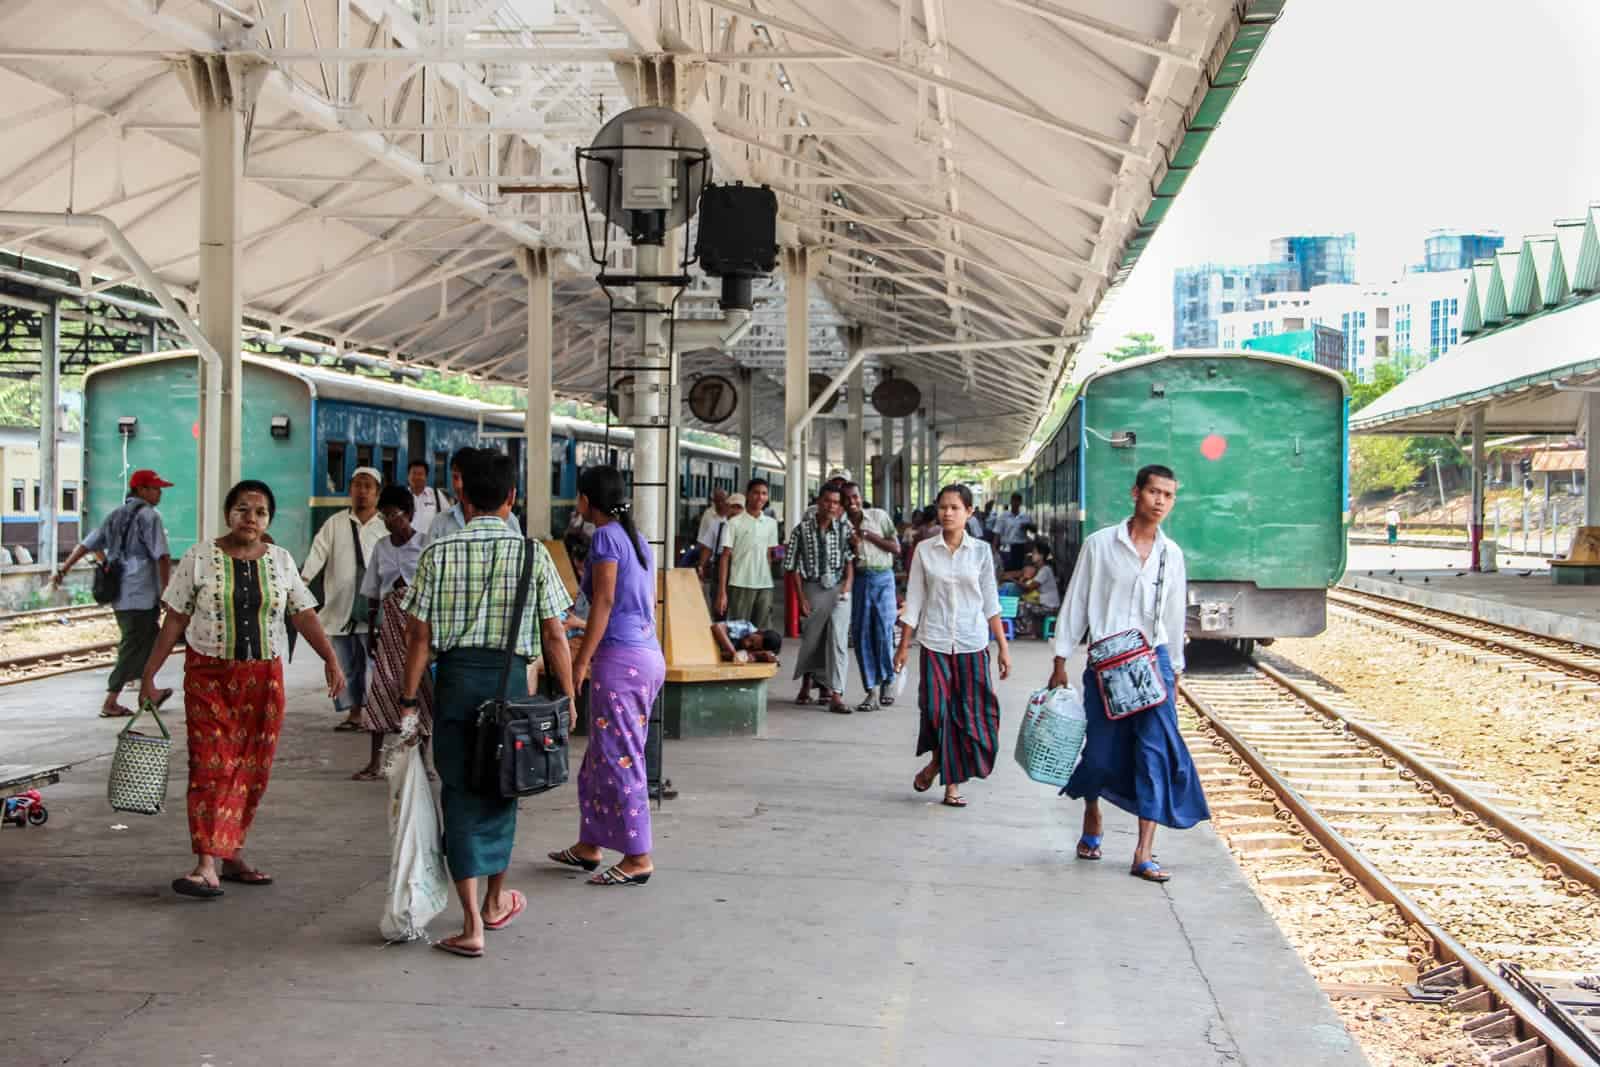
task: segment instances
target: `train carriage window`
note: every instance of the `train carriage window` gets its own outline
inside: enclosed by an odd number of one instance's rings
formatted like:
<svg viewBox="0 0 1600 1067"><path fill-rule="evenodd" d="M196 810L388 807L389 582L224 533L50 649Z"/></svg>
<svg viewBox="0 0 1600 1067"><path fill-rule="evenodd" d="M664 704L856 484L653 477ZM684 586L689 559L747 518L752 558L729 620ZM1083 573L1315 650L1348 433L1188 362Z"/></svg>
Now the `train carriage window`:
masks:
<svg viewBox="0 0 1600 1067"><path fill-rule="evenodd" d="M33 486L33 510L36 512L40 510L41 500L41 487L36 481Z"/></svg>
<svg viewBox="0 0 1600 1067"><path fill-rule="evenodd" d="M64 482L62 486L62 494L61 511L66 512L76 512L78 508L78 486L76 482Z"/></svg>
<svg viewBox="0 0 1600 1067"><path fill-rule="evenodd" d="M11 496L11 510L16 513L21 513L27 511L25 502L26 484L24 480L13 480Z"/></svg>
<svg viewBox="0 0 1600 1067"><path fill-rule="evenodd" d="M443 450L434 451L433 466L431 473L431 483L434 488L445 489L450 487L449 470L449 462L450 452Z"/></svg>
<svg viewBox="0 0 1600 1067"><path fill-rule="evenodd" d="M356 446L356 468L374 466L374 446L370 444L360 444L359 442Z"/></svg>
<svg viewBox="0 0 1600 1067"><path fill-rule="evenodd" d="M379 468L383 478L383 485L397 484L398 480L399 449L391 446L383 446L381 453L382 461Z"/></svg>
<svg viewBox="0 0 1600 1067"><path fill-rule="evenodd" d="M345 442L330 441L326 443L326 493L337 494L345 492L347 487L346 461L347 447Z"/></svg>

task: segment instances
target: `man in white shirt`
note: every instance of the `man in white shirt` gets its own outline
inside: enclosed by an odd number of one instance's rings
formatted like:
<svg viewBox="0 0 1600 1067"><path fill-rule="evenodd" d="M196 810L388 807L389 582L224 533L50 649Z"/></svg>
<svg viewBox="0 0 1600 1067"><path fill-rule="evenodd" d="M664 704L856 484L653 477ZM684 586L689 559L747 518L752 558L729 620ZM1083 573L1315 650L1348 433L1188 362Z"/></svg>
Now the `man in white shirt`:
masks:
<svg viewBox="0 0 1600 1067"><path fill-rule="evenodd" d="M702 526L702 532L696 543L697 554L695 564L713 619L718 618L718 576L716 566L723 548L728 544L730 525L734 519L743 513L746 497L738 492L725 497L724 514L715 520L707 532Z"/></svg>
<svg viewBox="0 0 1600 1067"><path fill-rule="evenodd" d="M1079 645L1137 629L1155 652L1167 693L1165 703L1115 720L1109 718L1096 675L1087 670L1083 677L1087 735L1082 759L1062 793L1085 800L1083 831L1076 850L1079 859L1098 860L1103 832L1100 797L1138 817L1138 837L1130 874L1148 881L1165 882L1171 877L1152 857L1157 824L1183 829L1210 817L1198 774L1178 730L1175 707L1176 682L1185 668L1183 644L1186 612L1186 570L1182 550L1161 532L1160 525L1175 503L1178 482L1167 466L1147 465L1138 472L1132 493L1134 512L1129 519L1091 534L1082 545L1058 619L1054 664L1049 684L1053 688L1068 685L1067 661Z"/></svg>
<svg viewBox="0 0 1600 1067"><path fill-rule="evenodd" d="M464 529L468 522L462 506L462 466L464 461L479 450L469 446L458 450L451 458L451 474L455 503L437 515L427 527L418 524L417 529L426 529L425 546ZM504 521L508 527L520 536L523 532L515 513L508 513Z"/></svg>
<svg viewBox="0 0 1600 1067"><path fill-rule="evenodd" d="M752 478L747 485L743 513L730 520L717 563L718 596L714 615L751 622L759 629L769 628L773 594L772 563L779 541L779 528L774 517L763 513L769 497L769 487L766 479Z"/></svg>
<svg viewBox="0 0 1600 1067"><path fill-rule="evenodd" d="M1401 517L1397 509L1392 506L1386 512L1385 519L1387 543L1391 546L1397 545L1398 529Z"/></svg>
<svg viewBox="0 0 1600 1067"><path fill-rule="evenodd" d="M377 541L387 534L386 526L376 507L382 480L377 469L359 466L353 474L349 488L351 507L330 517L315 536L301 573L307 583L322 574L323 590L319 620L332 643L347 684L335 699L335 709L347 713L347 718L334 728L343 732L361 730L360 718L365 699L370 603L358 596L360 583Z"/></svg>
<svg viewBox="0 0 1600 1067"><path fill-rule="evenodd" d="M1032 520L1022 508L1023 499L1020 493L1013 493L1010 498L1010 508L997 519L997 539L1003 555L1003 569L1009 571L1021 569L1024 559L1027 527Z"/></svg>
<svg viewBox="0 0 1600 1067"><path fill-rule="evenodd" d="M413 498L412 527L420 531L427 531L438 514L450 507L453 502L449 496L438 489L428 485L430 471L427 461L420 459L413 459L408 466L408 486Z"/></svg>

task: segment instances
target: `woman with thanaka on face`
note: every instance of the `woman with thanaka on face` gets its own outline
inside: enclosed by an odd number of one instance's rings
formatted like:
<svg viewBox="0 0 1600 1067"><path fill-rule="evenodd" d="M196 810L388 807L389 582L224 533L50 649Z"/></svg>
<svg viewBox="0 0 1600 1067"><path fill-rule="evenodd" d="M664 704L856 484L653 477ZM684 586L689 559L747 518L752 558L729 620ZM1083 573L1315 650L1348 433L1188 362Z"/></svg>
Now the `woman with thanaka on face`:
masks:
<svg viewBox="0 0 1600 1067"><path fill-rule="evenodd" d="M333 648L319 621L315 603L288 551L265 541L276 507L271 489L260 481L246 480L231 488L224 501L228 533L214 541L196 543L181 559L164 594L167 616L143 675L140 700L154 700L156 675L181 636L186 644L183 684L189 766L187 801L190 835L197 862L190 874L173 880L172 889L182 895L207 899L223 895L220 880L255 886L271 884L272 877L247 863L241 854L251 822L267 785L285 711L282 657L287 650L285 615L323 661L329 696L337 697L346 683Z"/></svg>
<svg viewBox="0 0 1600 1067"><path fill-rule="evenodd" d="M945 806L966 807L959 787L966 779L987 777L993 769L999 726L999 704L989 672L989 643L995 641L1000 679L1010 677L1010 657L1001 617L990 546L966 533L966 524L974 509L970 488L958 484L945 487L939 494L935 510L939 533L916 546L907 583L905 605L900 617L900 643L895 655L895 671L905 670L913 635L921 646L920 725L917 755L930 754L929 762L913 779L917 792L929 790L936 775L943 781Z"/></svg>

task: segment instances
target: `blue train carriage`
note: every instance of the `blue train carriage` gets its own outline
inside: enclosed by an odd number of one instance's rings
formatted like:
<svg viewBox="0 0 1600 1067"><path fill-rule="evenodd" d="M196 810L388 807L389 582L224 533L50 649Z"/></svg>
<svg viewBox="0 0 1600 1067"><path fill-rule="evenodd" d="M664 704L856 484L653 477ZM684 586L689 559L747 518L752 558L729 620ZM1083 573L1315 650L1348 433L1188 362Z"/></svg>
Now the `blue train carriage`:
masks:
<svg viewBox="0 0 1600 1067"><path fill-rule="evenodd" d="M22 564L24 559L37 563L50 562L39 559L42 492L38 427L0 425L0 548L4 549L0 564ZM80 466L80 434L72 432L61 432L58 453L58 478L60 497L56 502L58 554L62 559L76 546L79 536L88 530L80 522L80 511L82 476Z"/></svg>
<svg viewBox="0 0 1600 1067"><path fill-rule="evenodd" d="M242 403L244 471L273 485L280 509L273 525L274 539L302 559L320 523L348 504L348 482L357 466L374 466L388 482L402 481L413 458L429 463L430 484L449 489L449 455L466 446L498 447L512 456L519 469L519 497L524 497L522 414L478 402L324 368L246 354ZM177 485L163 500L162 509L176 554L193 543L197 526L195 513L198 457L198 360L191 349L131 358L91 369L85 387L87 508L96 515L120 503L128 472L145 466L156 469ZM632 433L576 420L552 419L551 490L553 531L564 530L575 506L577 473L588 465L613 464L632 476ZM733 487L738 472L738 454L687 442L680 450L679 540L692 538L713 486ZM781 495L781 476L773 487Z"/></svg>
<svg viewBox="0 0 1600 1067"><path fill-rule="evenodd" d="M1069 570L1085 535L1127 517L1134 475L1143 464L1160 463L1173 468L1180 484L1177 505L1163 528L1183 547L1188 565L1188 633L1191 639L1229 640L1247 648L1256 640L1320 634L1326 627L1325 591L1339 580L1345 568L1348 512L1347 384L1339 373L1290 356L1199 350L1124 362L1086 378L1060 430L1038 453L1029 474L1033 512Z"/></svg>

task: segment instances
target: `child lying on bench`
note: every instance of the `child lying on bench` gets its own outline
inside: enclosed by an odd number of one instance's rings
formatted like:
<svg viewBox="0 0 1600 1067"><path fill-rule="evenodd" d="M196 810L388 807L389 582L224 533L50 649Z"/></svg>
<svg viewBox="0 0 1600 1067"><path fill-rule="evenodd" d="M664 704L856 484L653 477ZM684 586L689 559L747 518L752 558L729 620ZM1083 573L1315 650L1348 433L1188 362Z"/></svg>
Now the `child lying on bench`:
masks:
<svg viewBox="0 0 1600 1067"><path fill-rule="evenodd" d="M728 620L712 624L712 635L717 644L723 660L741 663L755 662L778 663L777 653L782 645L782 636L775 630L758 630L751 622L744 620Z"/></svg>

